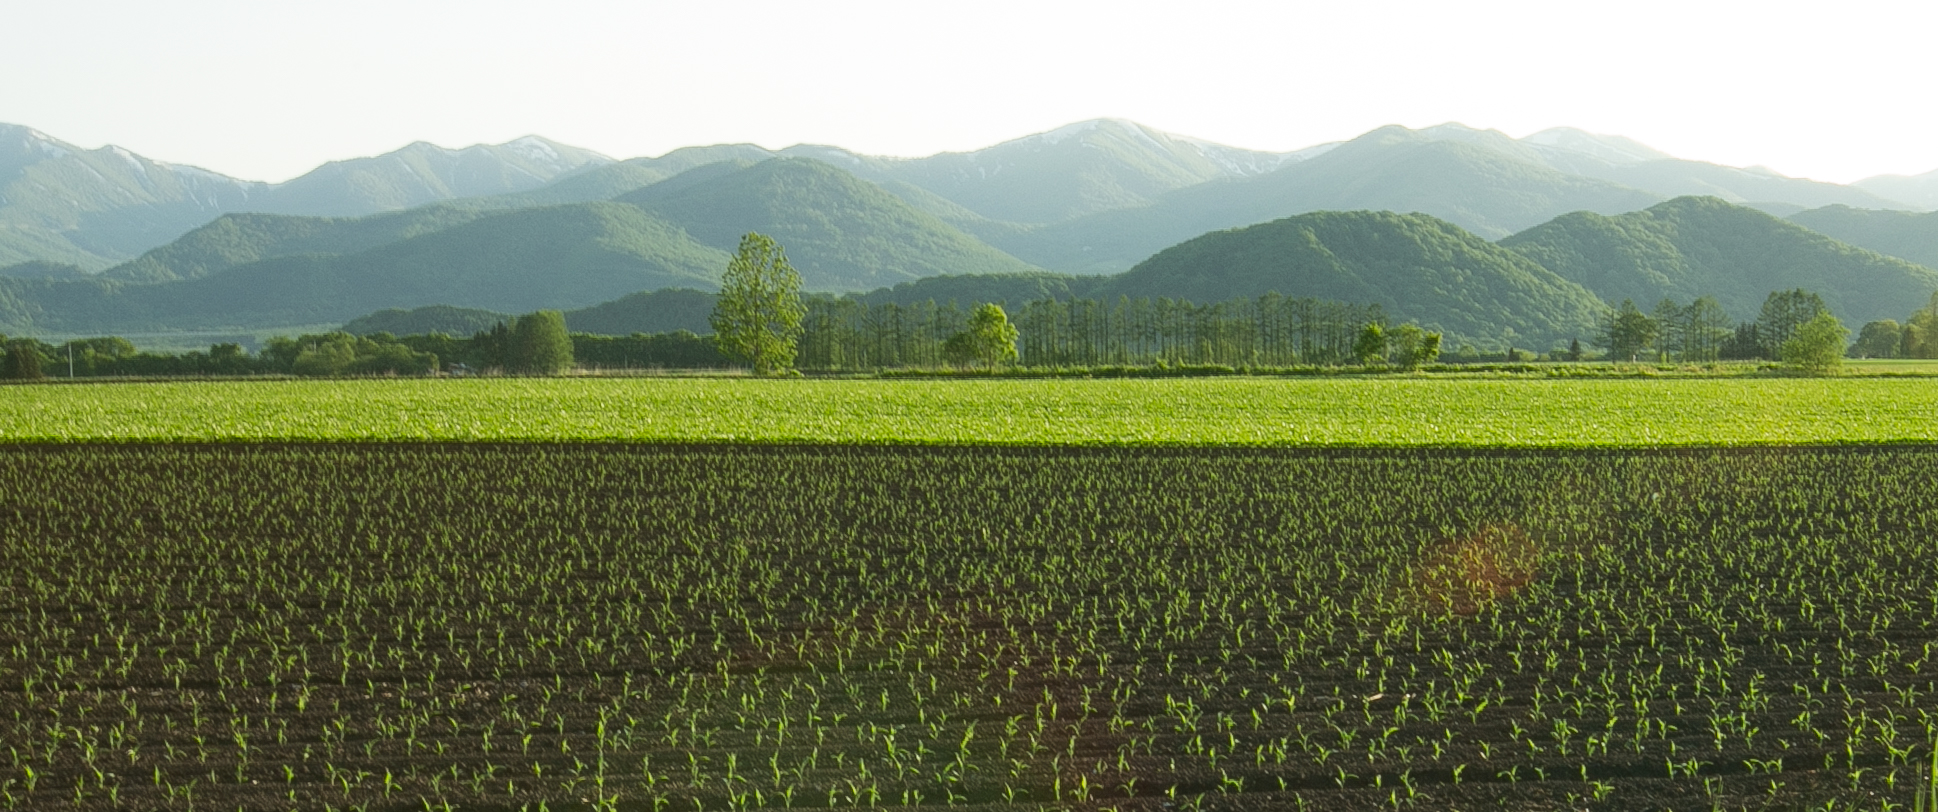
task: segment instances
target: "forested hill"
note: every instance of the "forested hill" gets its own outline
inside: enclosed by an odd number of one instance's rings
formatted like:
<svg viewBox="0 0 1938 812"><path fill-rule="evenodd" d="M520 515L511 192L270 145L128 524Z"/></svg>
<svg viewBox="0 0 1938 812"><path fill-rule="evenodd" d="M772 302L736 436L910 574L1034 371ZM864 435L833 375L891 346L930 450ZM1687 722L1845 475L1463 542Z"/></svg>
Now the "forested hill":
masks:
<svg viewBox="0 0 1938 812"><path fill-rule="evenodd" d="M1832 206L1798 213L1788 218L1793 222L1845 242L1932 268L1938 268L1938 212L1910 212L1853 208L1845 206Z"/></svg>
<svg viewBox="0 0 1938 812"><path fill-rule="evenodd" d="M108 280L0 280L0 322L31 324L48 331L110 333L231 327L271 327L344 321L379 309L441 304L513 312L582 306L643 289L714 284L729 255L691 240L680 229L629 205L607 202L524 210L499 214L344 256L294 255L251 262L197 278L147 284Z"/></svg>
<svg viewBox="0 0 1938 812"><path fill-rule="evenodd" d="M701 243L730 252L748 231L772 236L784 246L789 259L813 290L862 290L940 274L1018 273L1034 270L1032 266L987 245L882 189L834 166L816 160L784 158L723 172L709 166L687 172L701 176L695 183L677 177L616 198L678 225Z"/></svg>
<svg viewBox="0 0 1938 812"><path fill-rule="evenodd" d="M1445 221L1427 215L1384 212L1323 212L1297 216L1241 229L1206 234L1160 252L1124 274L1107 279L1091 291L1095 297L1170 297L1208 303L1275 292L1285 295L1382 306L1395 320L1412 320L1455 338L1493 345L1521 340L1540 346L1591 336L1603 304L1592 294L1535 263Z"/></svg>
<svg viewBox="0 0 1938 812"><path fill-rule="evenodd" d="M1629 298L1645 309L1665 297L1684 303L1702 295L1712 297L1735 319L1753 318L1770 291L1802 288L1819 293L1837 315L1851 325L1882 318L1899 318L1938 289L1938 271L1859 248L1758 211L1713 198L1690 197L1669 201L1641 211L1611 217L1585 212L1567 215L1504 240L1502 244L1614 304Z"/></svg>
<svg viewBox="0 0 1938 812"><path fill-rule="evenodd" d="M439 204L354 219L266 214L228 214L138 258L102 272L101 279L137 282L157 282L199 278L256 261L299 255L351 255L406 239L458 226L495 213L489 209L449 204Z"/></svg>
<svg viewBox="0 0 1938 812"><path fill-rule="evenodd" d="M567 327L573 333L620 336L636 333L664 333L682 330L698 334L711 333L709 318L717 298L715 293L688 288L667 288L635 293L589 307L563 312ZM515 315L490 310L436 305L409 309L393 308L381 310L349 321L339 329L361 337L385 332L395 336L441 334L462 338L513 321Z"/></svg>
<svg viewBox="0 0 1938 812"><path fill-rule="evenodd" d="M1097 273L1123 271L1168 246L1209 231L1245 226L1307 212L1334 210L1382 210L1429 213L1488 238L1502 237L1568 211L1589 210L1619 214L1658 202L1655 195L1608 181L1565 173L1525 156L1459 141L1439 140L1400 128L1384 128L1331 150L1320 156L1264 175L1210 182L1174 191L1143 207L1107 211L994 240L996 245L1023 259L1053 270Z"/></svg>
<svg viewBox="0 0 1938 812"><path fill-rule="evenodd" d="M758 164L711 162L610 201L508 210L489 208L503 200L442 204L360 218L228 215L171 243L93 278L0 278L0 330L22 331L121 332L294 325L349 319L376 310L448 305L508 312L586 307L637 291L669 287L711 288L741 236L753 230L779 237L810 291L865 290L928 276L1031 273L1036 269L984 244L872 184L815 160L777 159Z"/></svg>

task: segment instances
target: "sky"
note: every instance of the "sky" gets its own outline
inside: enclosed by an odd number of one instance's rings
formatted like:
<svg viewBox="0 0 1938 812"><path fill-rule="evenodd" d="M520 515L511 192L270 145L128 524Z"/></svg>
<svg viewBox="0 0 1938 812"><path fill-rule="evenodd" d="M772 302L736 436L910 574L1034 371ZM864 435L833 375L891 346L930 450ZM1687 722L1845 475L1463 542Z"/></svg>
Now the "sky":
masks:
<svg viewBox="0 0 1938 812"><path fill-rule="evenodd" d="M1349 138L1389 123L1418 128L1451 121L1521 136L1558 125L1627 136L1679 156L1837 182L1938 169L1938 105L1932 104L1931 32L1938 29L1938 2L1640 0L1573 2L1361 0L1196 3L908 0L889 2L370 0L0 0L0 122L26 125L87 148L115 144L153 158L257 180L283 181L328 160L378 154L421 140L454 147L537 134L620 158L656 155L684 146L745 141L772 148L819 142L877 155L916 156L978 148L1088 118L1115 117L1235 146L1280 151Z"/></svg>

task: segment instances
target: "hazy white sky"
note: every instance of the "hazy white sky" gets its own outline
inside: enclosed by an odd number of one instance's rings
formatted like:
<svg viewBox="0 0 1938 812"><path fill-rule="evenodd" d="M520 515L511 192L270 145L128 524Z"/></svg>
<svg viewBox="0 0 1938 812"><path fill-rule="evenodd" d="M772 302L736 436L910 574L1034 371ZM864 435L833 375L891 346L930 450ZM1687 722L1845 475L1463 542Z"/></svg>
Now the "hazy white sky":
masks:
<svg viewBox="0 0 1938 812"><path fill-rule="evenodd" d="M0 117L90 148L111 142L152 157L254 179L284 180L331 159L381 153L420 139L454 147L536 134L621 157L660 154L679 146L727 142L833 144L872 154L917 155L979 147L1086 118L1113 116L1237 146L1282 151L1349 137L1391 122L1416 127L1454 121L1520 136L1558 124L1629 136L1680 156L1842 182L1879 174L1938 170L1938 70L1931 59L1938 8L1931 0L1522 2L1518 0L1277 2L1011 2L725 2L437 0L0 0Z"/></svg>

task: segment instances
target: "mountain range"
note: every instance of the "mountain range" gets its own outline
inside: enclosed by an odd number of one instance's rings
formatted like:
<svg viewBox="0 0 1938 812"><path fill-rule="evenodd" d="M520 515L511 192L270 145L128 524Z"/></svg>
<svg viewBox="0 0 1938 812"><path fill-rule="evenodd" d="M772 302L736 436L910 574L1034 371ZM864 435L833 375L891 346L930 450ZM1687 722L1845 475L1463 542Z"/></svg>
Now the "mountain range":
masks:
<svg viewBox="0 0 1938 812"><path fill-rule="evenodd" d="M0 267L33 260L56 261L95 271L167 243L223 214L243 211L321 216L358 216L447 200L531 190L588 167L611 163L611 158L537 137L454 150L418 142L386 155L328 163L287 183L273 184L241 180L210 171L153 160L114 146L85 150L24 126L0 124Z"/></svg>
<svg viewBox="0 0 1938 812"><path fill-rule="evenodd" d="M1683 306L1700 296L1713 297L1735 320L1754 320L1768 292L1799 287L1821 292L1834 312L1853 322L1902 317L1938 288L1938 271L1835 240L1762 211L1714 198L1684 197L1624 215L1569 214L1495 243L1432 215L1366 211L1309 213L1238 229L1211 232L1166 249L1120 275L1092 276L1042 272L932 276L849 296L868 305L994 302L1014 307L1041 298L1174 298L1207 303L1288 291L1300 297L1378 305L1395 319L1415 321L1456 341L1495 348L1510 345L1543 349L1594 336L1597 322L1611 303L1630 299L1646 310L1665 297ZM687 288L640 293L565 314L571 330L607 334L705 329L714 294ZM377 313L345 326L355 332L427 333L456 323L449 307ZM505 315L474 309L463 314L467 324L489 324Z"/></svg>
<svg viewBox="0 0 1938 812"><path fill-rule="evenodd" d="M833 147L721 145L621 161L535 137L456 151L419 143L380 157L337 162L280 185L249 182L142 158L114 147L85 151L23 127L0 126L0 328L15 333L174 331L341 322L376 310L444 305L502 312L583 308L661 287L710 288L742 233L759 230L779 239L810 290L875 293L948 290L951 299L1030 289L1051 295L1158 295L1229 299L1266 283L1287 294L1373 302L1484 341L1510 330L1547 340L1580 331L1584 313L1624 298L1715 296L1740 318L1774 287L1813 286L1847 318L1870 318L1903 297L1929 295L1938 254L1924 178L1880 178L1845 186L1678 159L1628 139L1559 128L1519 139L1453 124L1416 130L1388 126L1351 140L1283 154L1236 149L1108 118L1073 125L977 151L909 159L866 156ZM1283 247L1282 258L1242 257L1235 245ZM1314 212L1388 212L1385 218L1297 217ZM1329 258L1292 249L1319 244Z"/></svg>

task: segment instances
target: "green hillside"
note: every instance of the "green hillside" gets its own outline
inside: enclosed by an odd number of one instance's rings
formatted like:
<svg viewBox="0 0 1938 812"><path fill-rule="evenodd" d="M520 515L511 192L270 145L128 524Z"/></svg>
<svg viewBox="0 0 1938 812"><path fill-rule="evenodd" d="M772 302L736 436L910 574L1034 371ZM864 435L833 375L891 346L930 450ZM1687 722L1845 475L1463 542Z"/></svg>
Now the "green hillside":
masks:
<svg viewBox="0 0 1938 812"><path fill-rule="evenodd" d="M671 288L629 294L618 299L564 313L568 328L573 332L609 335L629 335L635 333L661 333L684 329L697 334L709 334L713 332L708 320L717 299L715 293L687 288Z"/></svg>
<svg viewBox="0 0 1938 812"><path fill-rule="evenodd" d="M44 261L29 261L0 268L0 277L35 279L45 278L58 279L79 279L89 277L88 273L79 266L68 264Z"/></svg>
<svg viewBox="0 0 1938 812"><path fill-rule="evenodd" d="M945 274L1025 272L1036 269L983 243L880 188L828 164L806 159L775 159L731 172L719 166L697 168L705 182L688 182L683 175L620 197L682 227L700 243L731 251L743 235L754 230L779 240L810 291L841 291L870 289L909 279Z"/></svg>
<svg viewBox="0 0 1938 812"><path fill-rule="evenodd" d="M1045 272L1012 274L946 275L900 283L892 287L851 295L856 299L871 305L892 303L906 305L932 301L941 304L953 302L965 307L975 304L996 303L1016 306L1038 299L1068 299L1085 291L1098 281L1098 277L1083 277Z"/></svg>
<svg viewBox="0 0 1938 812"><path fill-rule="evenodd" d="M622 336L637 333L661 333L684 330L698 334L712 333L708 320L717 298L714 293L690 288L667 288L628 294L614 300L563 312L570 332ZM360 335L387 332L398 336L439 332L455 336L467 336L513 318L510 314L481 309L436 305L407 309L388 308L352 320L343 326L344 331Z"/></svg>
<svg viewBox="0 0 1938 812"><path fill-rule="evenodd" d="M586 170L531 191L497 196L481 199L497 208L520 208L608 200L620 195L661 181L669 177L669 173L643 162L626 161Z"/></svg>
<svg viewBox="0 0 1938 812"><path fill-rule="evenodd" d="M193 279L259 260L307 254L326 255L350 254L467 223L493 213L488 210L453 204L435 204L405 211L354 218L334 218L263 214L229 214L104 273L103 278L145 282Z"/></svg>
<svg viewBox="0 0 1938 812"><path fill-rule="evenodd" d="M510 204L515 198L470 199L355 219L254 214L230 214L100 276L66 285L14 284L7 323L44 329L130 331L337 322L377 310L446 305L519 313L547 307L565 309L605 302L631 292L667 287L710 287L743 233L756 229L781 239L810 290L854 290L927 275L1030 272L1036 269L998 252L871 184L819 162L782 159L752 166L729 156L628 193L625 200L507 211L483 208ZM656 329L657 315L624 330ZM665 329L694 328L689 318Z"/></svg>
<svg viewBox="0 0 1938 812"><path fill-rule="evenodd" d="M1604 181L1564 173L1537 162L1474 144L1432 139L1398 127L1381 129L1316 157L1261 176L1205 183L1167 194L1156 203L1142 208L1103 212L1006 238L994 238L992 243L1022 259L1056 271L1103 273L1126 269L1164 248L1205 232L1244 226L1311 211L1373 210L1426 213L1454 223L1483 237L1500 238L1568 211L1585 210L1618 213L1644 207L1660 200L1651 194Z"/></svg>
<svg viewBox="0 0 1938 812"><path fill-rule="evenodd" d="M490 329L497 324L510 322L514 316L481 309L461 308L444 305L433 305L406 310L394 308L382 310L352 320L343 325L342 331L356 335L368 335L386 333L396 336L442 333L448 335L462 337Z"/></svg>
<svg viewBox="0 0 1938 812"><path fill-rule="evenodd" d="M628 205L605 202L535 209L499 214L346 256L301 255L261 260L196 279L144 284L110 280L52 283L33 280L0 280L0 318L50 331L108 332L341 322L377 310L438 304L516 313L544 308L565 309L599 303L640 289L712 285L728 255L695 243L675 227Z"/></svg>
<svg viewBox="0 0 1938 812"><path fill-rule="evenodd" d="M81 249L70 241L59 231L29 223L0 222L0 266L11 266L34 262L51 262L97 270L113 264L114 258L101 256Z"/></svg>
<svg viewBox="0 0 1938 812"><path fill-rule="evenodd" d="M508 211L608 199L610 188L633 191L660 183L690 184L752 165L746 162L722 161L677 176L670 182L662 171L631 162L598 167L526 194L469 198L426 205L406 210L354 217L316 217L270 214L229 214L104 273L104 278L143 282L196 278L258 260L301 255L346 255L359 253L409 238L421 236Z"/></svg>
<svg viewBox="0 0 1938 812"><path fill-rule="evenodd" d="M1789 220L1844 242L1931 268L1938 268L1938 212L1923 213L1849 208L1845 206L1831 206L1790 215Z"/></svg>
<svg viewBox="0 0 1938 812"><path fill-rule="evenodd" d="M1453 224L1427 215L1383 212L1319 212L1235 230L1210 233L1162 251L1126 273L1103 281L1089 295L1107 300L1121 296L1182 298L1197 302L1214 302L1275 292L1286 296L1381 305L1391 318L1446 332L1449 342L1463 339L1485 347L1518 342L1537 349L1589 336L1603 305L1594 295L1520 255L1483 240Z"/></svg>
<svg viewBox="0 0 1938 812"><path fill-rule="evenodd" d="M1691 197L1668 201L1646 210L1612 217L1584 212L1567 215L1504 240L1502 244L1614 303L1629 298L1646 308L1665 297L1684 303L1700 296L1712 296L1734 319L1754 318L1770 291L1802 288L1818 292L1839 317L1852 324L1880 318L1901 318L1908 308L1925 301L1938 286L1938 272L1847 244L1762 212L1716 199Z"/></svg>

